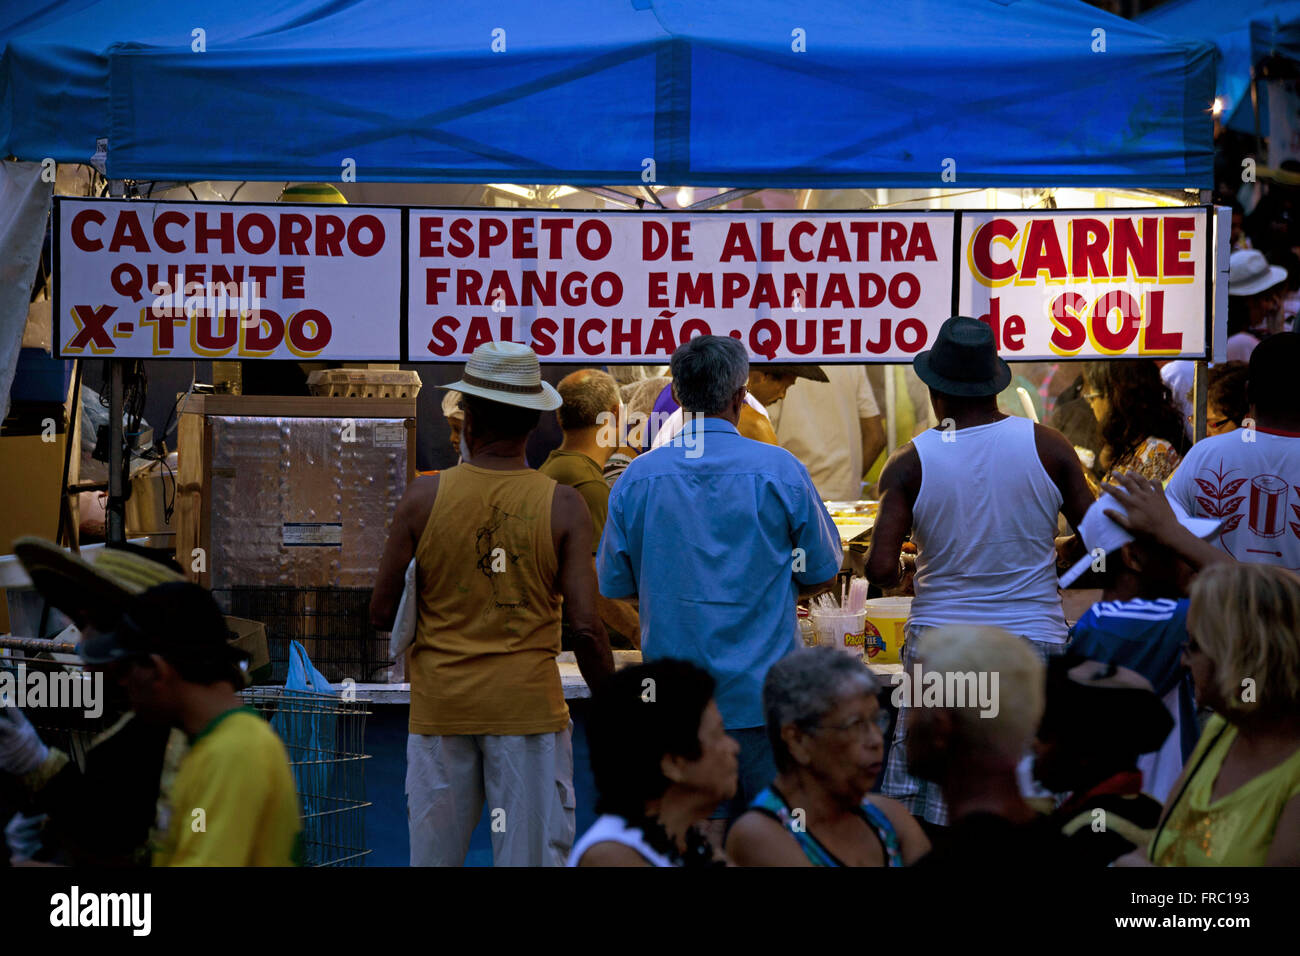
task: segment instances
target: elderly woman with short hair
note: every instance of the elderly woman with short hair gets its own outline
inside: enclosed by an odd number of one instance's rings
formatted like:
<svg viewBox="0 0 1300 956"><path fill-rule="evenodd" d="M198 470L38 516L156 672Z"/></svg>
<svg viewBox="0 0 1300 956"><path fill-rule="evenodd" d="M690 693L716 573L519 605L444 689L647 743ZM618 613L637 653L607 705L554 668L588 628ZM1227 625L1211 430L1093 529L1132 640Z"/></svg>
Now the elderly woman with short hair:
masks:
<svg viewBox="0 0 1300 956"><path fill-rule="evenodd" d="M762 692L768 732L779 774L733 825L725 846L732 864L746 866L900 866L913 863L931 848L920 826L899 802L870 792L881 769L888 716L879 706L877 680L860 662L831 647L800 648L771 667Z"/></svg>

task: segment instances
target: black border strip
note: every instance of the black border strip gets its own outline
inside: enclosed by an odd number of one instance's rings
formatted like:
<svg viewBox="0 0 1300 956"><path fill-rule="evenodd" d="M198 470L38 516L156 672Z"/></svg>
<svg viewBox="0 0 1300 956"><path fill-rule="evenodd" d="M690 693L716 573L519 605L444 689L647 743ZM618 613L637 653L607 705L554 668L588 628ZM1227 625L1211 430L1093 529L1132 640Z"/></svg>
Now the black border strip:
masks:
<svg viewBox="0 0 1300 956"><path fill-rule="evenodd" d="M50 267L51 271L52 330L51 355L56 360L65 358L61 353L62 341L60 317L60 279L59 272L61 263L60 254L61 221L60 217L62 197L55 196L52 211L52 246ZM68 358L85 358L85 356L73 356ZM80 401L78 396L75 400Z"/></svg>
<svg viewBox="0 0 1300 956"><path fill-rule="evenodd" d="M954 210L951 271L950 316L959 316L960 304L960 270L962 247L962 218L963 210Z"/></svg>
<svg viewBox="0 0 1300 956"><path fill-rule="evenodd" d="M411 207L402 207L400 235L401 233L401 258L399 319L400 323L399 334L399 363L409 363L409 275L410 271L409 256L409 226L411 214Z"/></svg>
<svg viewBox="0 0 1300 956"><path fill-rule="evenodd" d="M1203 358L1208 361L1213 361L1213 322L1214 305L1216 297L1217 265L1214 254L1216 242L1217 218L1212 202L1201 207L1207 218L1206 229L1206 253L1205 257L1207 277L1206 287L1205 332Z"/></svg>

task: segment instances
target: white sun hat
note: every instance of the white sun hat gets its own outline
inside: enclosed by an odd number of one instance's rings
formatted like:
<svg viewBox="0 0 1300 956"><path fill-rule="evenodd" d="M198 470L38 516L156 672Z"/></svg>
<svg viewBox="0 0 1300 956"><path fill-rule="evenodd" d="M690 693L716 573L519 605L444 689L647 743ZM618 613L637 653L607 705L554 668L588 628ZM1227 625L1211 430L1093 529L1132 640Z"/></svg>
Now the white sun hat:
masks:
<svg viewBox="0 0 1300 956"><path fill-rule="evenodd" d="M526 408L547 411L558 409L564 403L555 388L541 379L539 361L535 352L527 346L512 342L488 342L475 349L466 365L460 380L439 387L498 402Z"/></svg>
<svg viewBox="0 0 1300 956"><path fill-rule="evenodd" d="M1134 540L1133 536L1104 512L1109 509L1125 516L1126 510L1111 494L1103 494L1088 509L1078 528L1078 532L1089 552L1059 577L1059 587L1066 588L1090 568L1097 552L1109 554L1120 549L1124 545ZM1220 519L1191 517L1176 500L1167 497L1168 502L1180 524L1198 538L1207 538L1216 531L1221 523Z"/></svg>
<svg viewBox="0 0 1300 956"><path fill-rule="evenodd" d="M1257 294L1273 287L1287 278L1287 270L1283 267L1270 264L1263 253L1254 249L1242 249L1232 253L1230 258L1229 289L1229 296L1247 296Z"/></svg>

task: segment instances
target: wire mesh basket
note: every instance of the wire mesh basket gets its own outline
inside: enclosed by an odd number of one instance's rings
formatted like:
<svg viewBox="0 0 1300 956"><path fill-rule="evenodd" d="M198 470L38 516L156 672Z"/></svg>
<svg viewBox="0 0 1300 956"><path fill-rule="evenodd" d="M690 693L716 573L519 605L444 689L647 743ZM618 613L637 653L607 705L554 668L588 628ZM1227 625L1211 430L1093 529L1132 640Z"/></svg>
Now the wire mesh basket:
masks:
<svg viewBox="0 0 1300 956"><path fill-rule="evenodd" d="M365 798L364 762L369 757L364 751L364 733L369 701L347 699L334 694L284 690L280 688L252 687L240 692L245 701L265 717L284 742L297 790L303 825L304 866L360 866L371 851L365 847L365 809L371 805Z"/></svg>
<svg viewBox="0 0 1300 956"><path fill-rule="evenodd" d="M265 625L271 668L270 683L282 684L287 676L289 645L294 640L302 643L313 663L330 682L339 683L349 678L358 683L387 682L389 678L388 640L378 636L370 624L369 611L372 589L360 588L235 586L231 588L214 589L212 593L227 614L260 622Z"/></svg>

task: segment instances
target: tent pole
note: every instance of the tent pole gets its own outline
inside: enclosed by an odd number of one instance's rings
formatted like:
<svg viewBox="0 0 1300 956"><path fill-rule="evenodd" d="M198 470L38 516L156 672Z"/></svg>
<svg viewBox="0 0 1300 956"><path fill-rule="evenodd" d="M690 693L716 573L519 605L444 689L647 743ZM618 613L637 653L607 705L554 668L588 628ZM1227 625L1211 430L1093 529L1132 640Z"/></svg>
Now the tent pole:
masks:
<svg viewBox="0 0 1300 956"><path fill-rule="evenodd" d="M124 388L123 360L111 357L108 361L110 380L110 404L109 408L110 424L110 451L106 532L106 539L109 545L125 543L125 505L123 476L125 471L123 422Z"/></svg>
<svg viewBox="0 0 1300 956"><path fill-rule="evenodd" d="M886 419L885 423L886 439L886 456L892 456L896 446L895 426L897 401L896 388L896 365L886 365L885 385Z"/></svg>

